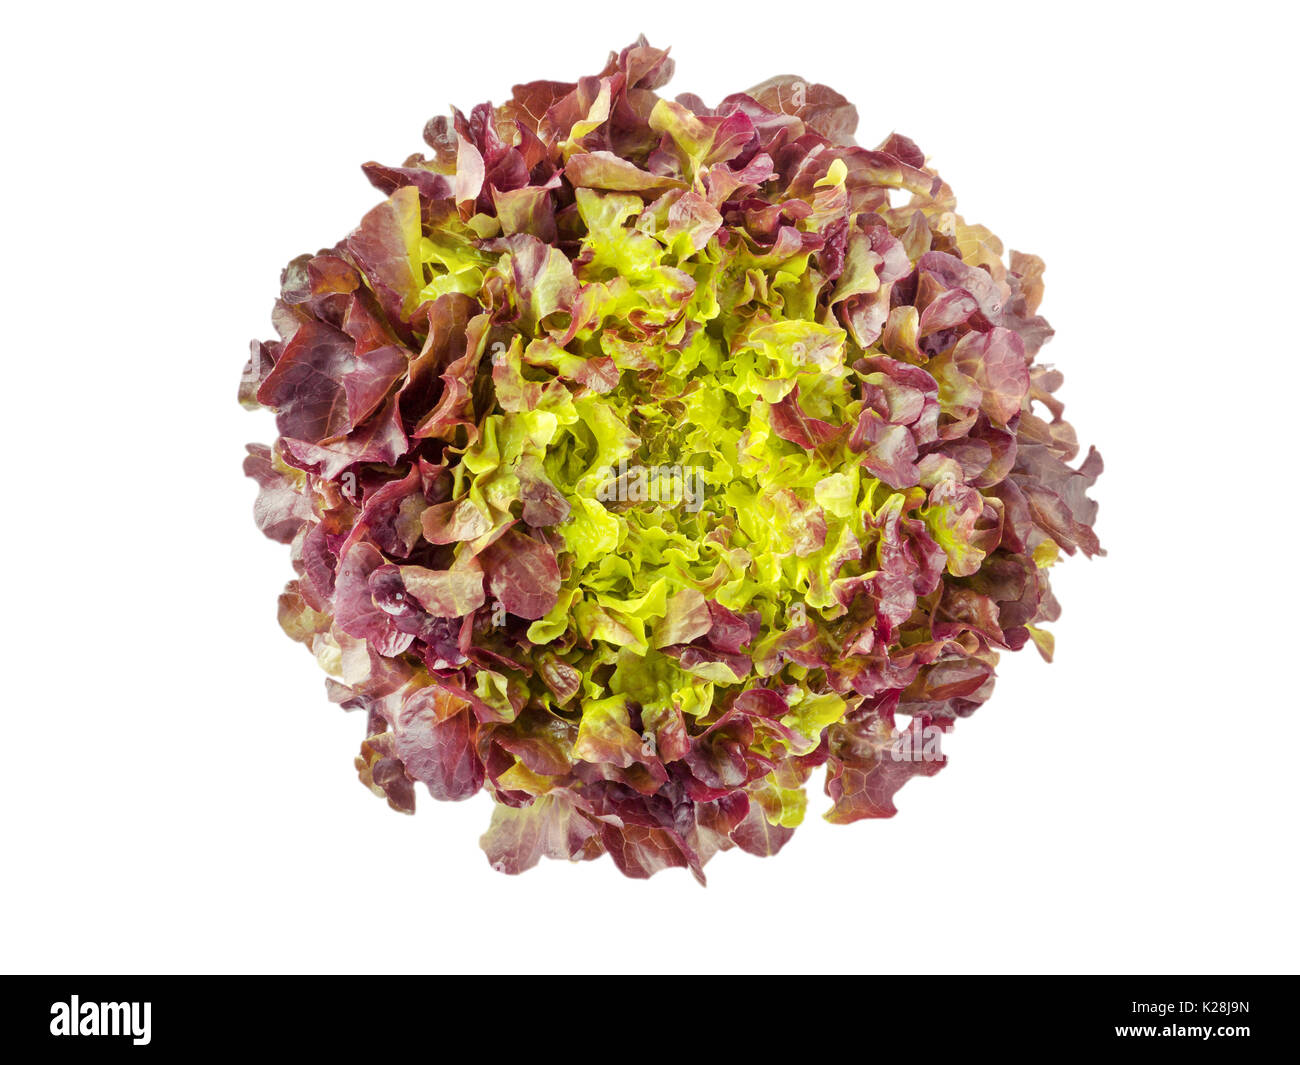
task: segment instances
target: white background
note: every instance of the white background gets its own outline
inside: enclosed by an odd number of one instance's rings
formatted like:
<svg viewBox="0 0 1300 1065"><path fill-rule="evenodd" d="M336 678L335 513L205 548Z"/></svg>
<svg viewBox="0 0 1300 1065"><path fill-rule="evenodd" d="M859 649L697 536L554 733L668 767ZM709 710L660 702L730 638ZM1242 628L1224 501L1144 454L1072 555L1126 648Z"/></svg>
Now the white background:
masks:
<svg viewBox="0 0 1300 1065"><path fill-rule="evenodd" d="M632 971L1247 972L1297 969L1295 608L1296 468L1294 16L1284 4L1148 5L752 3L517 5L490 3L20 6L6 14L4 160L4 762L0 775L0 968L17 971ZM492 873L477 846L491 803L421 803L415 818L399 817L357 783L351 765L365 723L327 703L316 663L277 628L275 596L291 573L286 549L260 537L250 518L254 486L239 473L244 442L271 438L270 418L241 411L234 392L251 336L266 337L281 264L342 237L377 199L358 164L405 159L431 113L507 96L512 83L592 73L640 32L673 49L678 72L667 92L696 91L709 102L780 72L830 83L859 104L863 144L898 130L915 138L956 191L964 214L1048 262L1046 312L1058 334L1043 356L1066 371L1067 416L1106 459L1098 528L1109 558L1068 561L1053 577L1064 608L1054 666L1025 654L1006 659L996 696L948 740L949 767L902 790L896 819L835 828L819 819L824 797L778 858L720 855L703 890L682 870L628 882L609 863L547 863L516 879Z"/></svg>

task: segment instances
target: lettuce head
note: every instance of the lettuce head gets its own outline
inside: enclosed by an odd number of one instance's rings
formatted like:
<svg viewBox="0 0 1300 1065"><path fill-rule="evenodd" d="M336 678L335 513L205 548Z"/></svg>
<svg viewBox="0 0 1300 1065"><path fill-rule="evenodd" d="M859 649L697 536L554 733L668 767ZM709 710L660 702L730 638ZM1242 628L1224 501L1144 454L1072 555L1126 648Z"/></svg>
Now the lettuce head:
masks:
<svg viewBox="0 0 1300 1065"><path fill-rule="evenodd" d="M277 338L253 344L239 392L244 405L274 410L279 439L249 448L244 470L258 482L255 518L265 535L290 546L295 576L279 598L280 623L326 670L329 697L367 722L356 766L362 782L397 811L413 812L419 784L438 800L463 800L486 788L496 806L482 845L495 869L516 874L545 857L585 861L606 854L630 877L681 866L696 874L721 849L775 854L805 816L807 782L823 766L831 822L891 816L899 786L944 765L933 738L989 698L999 654L1031 643L1050 660L1056 605L1047 572L1063 553L1099 554L1088 490L1102 467L1095 450L1072 468L1079 445L1056 396L1062 375L1037 360L1052 330L1038 313L1044 264L957 215L953 194L912 141L895 133L874 149L855 144L856 109L828 87L785 75L708 106L695 95L660 96L674 63L642 38L578 81L519 84L508 102L431 120L424 131L429 154L362 169L384 198L342 242L286 266L272 316Z"/></svg>

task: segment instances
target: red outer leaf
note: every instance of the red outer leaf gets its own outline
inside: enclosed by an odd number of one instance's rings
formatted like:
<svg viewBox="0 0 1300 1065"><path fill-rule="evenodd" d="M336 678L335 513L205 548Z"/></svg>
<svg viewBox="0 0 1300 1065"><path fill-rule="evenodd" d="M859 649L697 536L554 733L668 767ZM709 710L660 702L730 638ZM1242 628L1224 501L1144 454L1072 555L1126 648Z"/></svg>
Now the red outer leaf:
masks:
<svg viewBox="0 0 1300 1065"><path fill-rule="evenodd" d="M404 704L395 724L397 756L402 760L407 776L424 783L435 799L453 801L468 799L482 787L485 772L474 748L475 725L471 716L463 711L441 721L432 700L418 691Z"/></svg>
<svg viewBox="0 0 1300 1065"><path fill-rule="evenodd" d="M492 594L508 612L526 619L540 619L555 606L560 585L559 568L552 548L515 529L510 529L483 552L480 557Z"/></svg>

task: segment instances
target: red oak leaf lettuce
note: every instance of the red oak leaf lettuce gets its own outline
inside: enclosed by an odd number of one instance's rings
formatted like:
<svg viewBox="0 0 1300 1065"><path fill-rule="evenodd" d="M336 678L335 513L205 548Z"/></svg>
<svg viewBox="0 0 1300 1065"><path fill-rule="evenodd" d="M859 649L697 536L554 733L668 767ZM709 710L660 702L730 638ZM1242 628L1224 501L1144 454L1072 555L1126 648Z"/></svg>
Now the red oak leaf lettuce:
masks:
<svg viewBox="0 0 1300 1065"><path fill-rule="evenodd" d="M629 877L680 867L697 876L719 850L774 855L804 817L808 779L823 766L832 822L894 815L897 789L944 766L940 737L990 697L999 655L1031 643L1050 660L1058 608L1047 574L1062 553L1100 554L1089 490L1102 468L1095 449L1083 458L1057 395L1062 375L1037 360L1053 331L1039 314L1044 265L958 215L952 192L909 139L894 133L873 149L855 144L856 108L829 87L782 75L710 107L694 95L661 96L674 62L642 38L589 77L517 85L508 101L432 119L424 132L430 154L362 168L384 199L337 245L288 264L271 317L278 337L254 344L238 390L243 405L274 410L279 440L250 447L244 469L259 484L254 517L266 536L290 546L295 575L278 601L281 626L324 667L331 700L366 717L357 774L397 811L413 812L418 792L458 801L486 789L496 806L482 845L495 869L517 874L542 858L586 860L605 854Z"/></svg>

